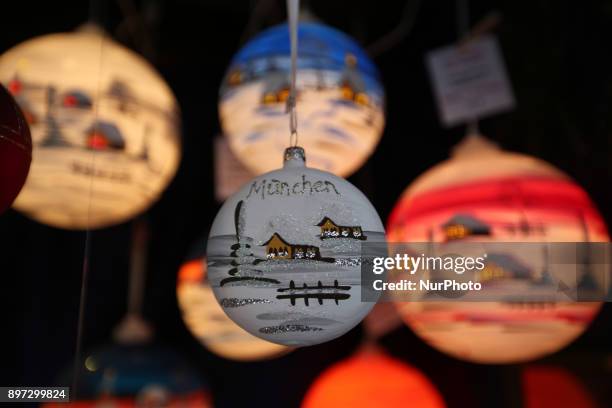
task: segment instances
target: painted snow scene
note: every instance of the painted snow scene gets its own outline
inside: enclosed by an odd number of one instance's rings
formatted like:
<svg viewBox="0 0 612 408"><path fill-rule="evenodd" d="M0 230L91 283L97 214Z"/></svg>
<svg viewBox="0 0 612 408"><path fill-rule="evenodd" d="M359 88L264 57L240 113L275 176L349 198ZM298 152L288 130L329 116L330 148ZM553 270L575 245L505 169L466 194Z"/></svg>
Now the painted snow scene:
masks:
<svg viewBox="0 0 612 408"><path fill-rule="evenodd" d="M309 166L343 176L348 176L360 167L374 150L381 136L384 125L384 93L376 67L359 45L343 33L329 27L313 23L300 23L298 32L297 97L301 145L308 153ZM220 117L223 130L234 153L254 174L261 174L279 167L287 138L286 101L289 95L290 73L289 31L285 24L265 30L237 53L228 70L220 92Z"/></svg>
<svg viewBox="0 0 612 408"><path fill-rule="evenodd" d="M601 267L591 263L588 256L579 256L578 246L569 243L610 241L603 219L585 191L567 176L553 166L534 157L503 151L480 136L468 136L455 150L453 157L431 169L419 178L407 189L390 218L389 224L389 240L393 242L407 241L437 244L449 247L447 253L452 253L452 247L471 243L484 243L480 254L489 253L484 269L470 277L465 274L462 278L480 281L487 292L487 303L478 293L466 294L455 301L440 301L440 296L425 297L425 301L398 303L400 314L412 330L430 345L455 357L472 362L494 364L523 362L546 356L568 345L586 330L600 309L600 302L576 301L578 291L589 299L600 290L607 287ZM556 243L567 243L568 251L564 262L555 261L560 255ZM568 262L571 251L576 257Z"/></svg>
<svg viewBox="0 0 612 408"><path fill-rule="evenodd" d="M218 300L227 314L238 324L256 336L284 345L297 346L316 344L338 337L357 325L374 304L361 301L361 243L366 242L384 242L384 228L375 210L364 195L349 183L328 173L304 167L298 159L289 159L283 169L262 175L245 186L223 205L213 224L208 244L209 279Z"/></svg>
<svg viewBox="0 0 612 408"><path fill-rule="evenodd" d="M241 361L255 361L273 358L287 353L292 349L263 340L252 335L234 323L223 311L206 279L206 259L202 256L184 263L179 270L177 286L177 297L178 303L184 323L192 334L201 344L214 353L225 358Z"/></svg>
<svg viewBox="0 0 612 408"><path fill-rule="evenodd" d="M15 203L15 207L38 221L58 227L73 229L96 228L124 221L144 210L155 201L175 174L180 158L180 139L177 104L172 93L163 80L146 61L93 28L73 33L53 34L33 39L10 50L0 58L0 79L12 93L22 109L31 129L34 149L32 167L24 188Z"/></svg>

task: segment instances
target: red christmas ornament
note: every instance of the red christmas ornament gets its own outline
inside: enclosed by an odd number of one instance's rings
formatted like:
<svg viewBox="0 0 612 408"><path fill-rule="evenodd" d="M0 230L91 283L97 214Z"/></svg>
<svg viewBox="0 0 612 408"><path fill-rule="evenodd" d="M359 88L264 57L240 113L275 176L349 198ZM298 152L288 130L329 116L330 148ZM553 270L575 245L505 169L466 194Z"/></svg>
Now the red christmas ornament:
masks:
<svg viewBox="0 0 612 408"><path fill-rule="evenodd" d="M13 98L5 88L0 85L0 214L10 207L20 191L27 177L30 166L32 154L32 145L30 131L22 112Z"/></svg>

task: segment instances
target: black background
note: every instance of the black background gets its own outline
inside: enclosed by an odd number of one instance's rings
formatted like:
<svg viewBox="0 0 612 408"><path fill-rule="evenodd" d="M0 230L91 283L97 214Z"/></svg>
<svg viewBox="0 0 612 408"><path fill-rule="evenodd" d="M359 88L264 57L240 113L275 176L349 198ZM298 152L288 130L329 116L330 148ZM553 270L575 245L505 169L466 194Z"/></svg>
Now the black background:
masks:
<svg viewBox="0 0 612 408"><path fill-rule="evenodd" d="M32 37L48 33L72 30L93 15L118 41L143 54L157 67L174 91L183 113L183 159L177 176L161 198L145 216L151 229L145 315L157 328L157 339L182 351L207 378L218 406L297 406L311 381L329 364L351 354L362 340L360 327L333 342L298 350L278 360L248 364L225 361L207 352L188 334L180 318L175 295L176 271L196 239L205 233L219 206L213 198L213 137L220 132L217 114L218 86L233 54L250 35L285 18L285 5L283 0L241 1L220 0L126 1L34 1L2 2L0 52ZM516 110L482 121L482 132L508 149L528 153L547 160L570 174L589 192L609 225L612 220L611 170L612 66L611 51L612 1L562 2L551 0L514 1L471 1L471 22L476 22L493 10L503 17L495 32L500 40L517 100ZM0 271L3 277L3 338L0 385L50 385L73 358L85 233L59 230L36 223L11 210L0 217ZM456 40L455 10L453 1L422 0L412 33L375 58L387 91L387 125L379 147L364 167L350 178L370 199L385 220L402 190L418 175L448 156L449 150L465 132L461 128L443 129L439 124L423 60L424 52ZM428 347L405 327L386 336L381 342L390 353L420 368L436 383L450 406L521 406L519 366L480 366L459 362ZM85 350L110 342L111 330L125 311L131 223L92 232L91 268L85 318L84 345ZM366 47L399 23L405 1L312 0L309 7L324 22L345 31ZM544 362L563 365L580 374L601 404L611 399L610 392L603 384L610 383L610 367L605 375L602 366L610 356L612 309L606 304L589 331L576 342ZM250 20L253 10L259 17Z"/></svg>

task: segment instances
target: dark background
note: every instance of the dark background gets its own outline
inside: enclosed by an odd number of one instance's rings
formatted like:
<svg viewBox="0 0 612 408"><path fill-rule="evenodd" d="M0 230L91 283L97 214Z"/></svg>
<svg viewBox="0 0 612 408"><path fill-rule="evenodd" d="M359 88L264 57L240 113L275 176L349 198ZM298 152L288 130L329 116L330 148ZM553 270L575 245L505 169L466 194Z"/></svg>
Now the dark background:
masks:
<svg viewBox="0 0 612 408"><path fill-rule="evenodd" d="M330 343L298 350L278 360L250 364L225 361L207 352L189 335L180 318L175 293L176 272L195 240L205 233L219 206L213 198L213 138L219 131L217 112L218 86L233 54L249 36L286 18L284 0L236 1L224 0L66 1L23 1L2 2L0 52L32 37L48 33L72 30L91 16L101 23L117 40L147 57L165 77L181 105L183 124L183 159L177 176L161 198L145 216L150 226L149 255L145 315L157 328L157 339L182 351L207 378L218 406L297 406L311 381L329 364L351 354L362 340L360 327ZM591 195L609 225L612 221L611 203L612 115L612 0L569 2L551 0L511 1L470 1L470 19L473 24L492 11L500 12L501 22L494 30L500 41L518 104L514 111L483 120L483 133L506 148L543 158L572 175ZM3 339L0 374L1 385L51 385L57 380L58 372L73 360L85 233L59 230L36 223L11 210L0 217L0 269L3 279ZM374 55L387 91L387 124L382 140L367 164L349 179L368 196L385 220L401 192L416 176L448 156L449 150L463 136L463 128L443 129L440 125L423 61L424 52L457 40L456 16L453 1L425 0L420 5L412 31ZM440 389L449 406L520 406L520 366L480 366L459 362L428 347L405 327L388 334L381 342L390 353L422 369ZM89 288L86 308L83 346L85 350L110 342L111 330L125 312L131 223L92 232ZM364 46L372 45L417 8L413 1L312 0L309 8L324 22L348 33ZM585 336L543 362L562 365L579 374L602 406L612 399L609 389L612 367L612 309L608 303ZM276 391L264 396L266 386Z"/></svg>

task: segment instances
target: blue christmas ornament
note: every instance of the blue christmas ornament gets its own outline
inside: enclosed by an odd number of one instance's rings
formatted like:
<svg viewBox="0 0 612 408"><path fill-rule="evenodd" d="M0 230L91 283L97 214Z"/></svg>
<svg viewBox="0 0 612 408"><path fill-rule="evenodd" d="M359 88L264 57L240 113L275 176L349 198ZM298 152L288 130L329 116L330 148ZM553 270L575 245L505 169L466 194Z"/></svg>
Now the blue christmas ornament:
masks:
<svg viewBox="0 0 612 408"><path fill-rule="evenodd" d="M297 102L300 127L299 143L308 153L309 165L314 168L331 172L340 176L348 176L360 167L373 151L381 136L384 125L384 91L376 68L363 49L352 39L338 30L316 23L300 23L298 29ZM232 60L220 90L220 117L223 130L234 153L253 173L259 174L279 168L287 139L286 101L289 94L290 74L290 43L288 26L283 24L262 32L245 45Z"/></svg>

